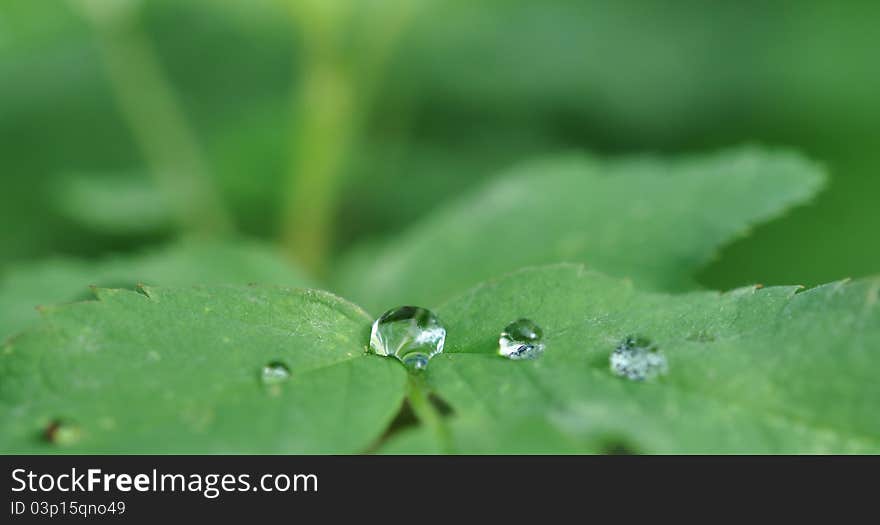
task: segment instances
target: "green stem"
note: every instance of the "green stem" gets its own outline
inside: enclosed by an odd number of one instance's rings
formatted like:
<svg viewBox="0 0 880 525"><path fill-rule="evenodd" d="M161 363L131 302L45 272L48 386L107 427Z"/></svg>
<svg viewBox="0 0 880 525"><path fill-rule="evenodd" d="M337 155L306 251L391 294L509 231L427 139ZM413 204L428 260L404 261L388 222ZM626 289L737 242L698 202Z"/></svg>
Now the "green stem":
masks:
<svg viewBox="0 0 880 525"><path fill-rule="evenodd" d="M296 128L291 149L293 157L285 192L282 219L282 241L286 252L315 274L323 270L333 244L334 223L345 166L364 118L369 114L376 86L393 47L412 12L410 3L385 2L368 12L363 34L355 34L357 58L351 59L352 52L346 46L344 37L352 33L351 21L357 16L355 2L329 2L325 0L292 0L290 6L294 19L303 35L305 46L304 64L300 89L296 94L294 115Z"/></svg>
<svg viewBox="0 0 880 525"><path fill-rule="evenodd" d="M409 375L408 390L408 399L411 407L418 418L433 434L438 444L439 452L447 454L453 452L452 439L447 425L442 416L431 402L428 395L429 390L421 373L414 373Z"/></svg>
<svg viewBox="0 0 880 525"><path fill-rule="evenodd" d="M291 149L293 157L284 198L282 240L286 252L314 273L319 273L323 268L331 247L334 215L336 211L340 181L355 129L356 110L352 83L344 67L337 63L310 60L304 72L303 82L296 105L297 129Z"/></svg>
<svg viewBox="0 0 880 525"><path fill-rule="evenodd" d="M149 40L137 23L137 7L120 8L102 0L72 0L72 4L92 23L96 33L102 58L117 104L149 166L151 174L172 208L181 227L197 234L212 235L226 232L232 228L232 221L209 174L195 135L188 125L169 81L165 76Z"/></svg>

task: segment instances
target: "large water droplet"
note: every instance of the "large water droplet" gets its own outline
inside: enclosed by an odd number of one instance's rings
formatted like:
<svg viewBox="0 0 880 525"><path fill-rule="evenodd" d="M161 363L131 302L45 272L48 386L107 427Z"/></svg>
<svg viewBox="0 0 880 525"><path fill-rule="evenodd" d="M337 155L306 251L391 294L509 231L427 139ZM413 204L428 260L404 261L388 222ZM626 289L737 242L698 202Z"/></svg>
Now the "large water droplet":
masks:
<svg viewBox="0 0 880 525"><path fill-rule="evenodd" d="M437 316L429 310L420 307L404 306L387 311L373 323L370 344L371 350L378 355L395 357L404 363L409 369L420 370L426 367L430 358L443 351L446 335L446 331Z"/></svg>
<svg viewBox="0 0 880 525"><path fill-rule="evenodd" d="M55 445L62 446L68 446L76 444L80 439L82 434L79 426L69 421L63 420L52 420L46 427L44 431L44 436L47 441Z"/></svg>
<svg viewBox="0 0 880 525"><path fill-rule="evenodd" d="M274 361L266 364L261 371L261 381L266 385L277 385L286 381L290 376L290 371L286 364L279 361Z"/></svg>
<svg viewBox="0 0 880 525"><path fill-rule="evenodd" d="M529 359L535 359L541 356L544 350L544 345L542 341L543 335L542 329L532 321L528 319L519 319L506 327L501 333L499 339L499 354L508 358L516 360Z"/></svg>
<svg viewBox="0 0 880 525"><path fill-rule="evenodd" d="M610 369L617 375L635 381L642 381L652 379L668 372L668 364L666 358L655 344L647 339L640 337L630 336L623 340L612 353L610 357Z"/></svg>

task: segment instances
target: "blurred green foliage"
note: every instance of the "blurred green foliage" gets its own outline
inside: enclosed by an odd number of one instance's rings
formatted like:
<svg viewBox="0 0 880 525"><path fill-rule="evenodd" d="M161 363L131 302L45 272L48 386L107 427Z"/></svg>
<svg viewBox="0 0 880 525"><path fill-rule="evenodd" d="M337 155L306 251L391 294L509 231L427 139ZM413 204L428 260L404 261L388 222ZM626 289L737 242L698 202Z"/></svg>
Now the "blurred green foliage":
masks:
<svg viewBox="0 0 880 525"><path fill-rule="evenodd" d="M698 287L693 275L717 254L719 248L756 224L779 216L787 210L812 198L824 186L824 172L797 154L742 148L705 155L693 155L674 160L635 156L615 161L603 161L583 155L560 155L521 164L482 189L453 202L420 221L392 241L347 254L340 263L334 290L376 313L393 304L437 304L467 291L471 286L521 269L561 261L585 262L593 270L634 282L640 289L682 292Z"/></svg>
<svg viewBox="0 0 880 525"><path fill-rule="evenodd" d="M731 246L700 277L704 285L721 289L752 282L809 284L877 272L880 262L878 195L880 156L880 65L875 25L880 9L876 2L707 2L516 0L210 1L128 0L134 12L132 25L151 51L209 177L241 233L268 239L283 237L290 204L302 201L288 195L298 164L309 107L297 102L301 88L324 59L347 87L356 123L330 122L326 136L352 135L330 144L316 163L336 176L327 243L335 253L372 238L390 236L453 197L520 159L577 148L602 154L699 151L746 142L792 147L828 165L831 187L813 204L760 228ZM51 1L5 0L0 8L0 222L0 264L62 254L90 258L164 242L180 233L151 208L131 206L127 227L105 228L114 210L87 213L88 203L100 208L101 199L71 188L71 173L123 178L157 170L107 68L107 46L138 40L105 25L103 32L74 6L109 4L107 0ZM163 94L152 89L142 99L154 101ZM174 197L165 177L164 199Z"/></svg>

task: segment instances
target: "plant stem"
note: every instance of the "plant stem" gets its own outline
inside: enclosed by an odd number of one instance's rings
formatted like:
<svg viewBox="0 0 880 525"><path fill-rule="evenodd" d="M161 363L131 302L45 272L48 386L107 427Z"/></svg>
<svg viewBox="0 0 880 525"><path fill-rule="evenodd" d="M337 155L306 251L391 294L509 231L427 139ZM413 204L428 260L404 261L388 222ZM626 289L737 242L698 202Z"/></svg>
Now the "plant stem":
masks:
<svg viewBox="0 0 880 525"><path fill-rule="evenodd" d="M453 448L452 441L449 429L440 413L431 402L428 396L428 389L422 374L411 374L409 375L408 390L408 399L413 410L420 421L431 430L438 444L439 452L447 454L453 452Z"/></svg>
<svg viewBox="0 0 880 525"><path fill-rule="evenodd" d="M301 86L296 93L294 115L296 128L291 149L292 161L285 192L282 219L282 241L286 252L315 274L323 270L333 243L334 222L344 170L363 120L369 113L379 79L398 37L412 13L411 2L381 2L376 6L370 6L360 34L353 30L352 21L356 14L355 2L318 0L292 0L290 6L293 17L303 35L305 52ZM352 51L345 46L343 37L352 35L358 46Z"/></svg>
<svg viewBox="0 0 880 525"><path fill-rule="evenodd" d="M130 2L124 3L128 8L111 7L105 0L72 0L72 4L91 22L97 36L104 66L118 106L150 168L150 173L169 203L181 227L188 232L205 235L214 235L226 232L232 228L232 221L209 174L195 135L188 125L171 85L163 72L151 43L137 23L137 7Z"/></svg>
<svg viewBox="0 0 880 525"><path fill-rule="evenodd" d="M309 59L304 71L304 77L297 103L297 129L291 149L293 157L283 206L282 241L286 252L314 274L320 273L332 244L333 219L336 211L340 180L355 128L355 103L352 83L344 67L337 63Z"/></svg>

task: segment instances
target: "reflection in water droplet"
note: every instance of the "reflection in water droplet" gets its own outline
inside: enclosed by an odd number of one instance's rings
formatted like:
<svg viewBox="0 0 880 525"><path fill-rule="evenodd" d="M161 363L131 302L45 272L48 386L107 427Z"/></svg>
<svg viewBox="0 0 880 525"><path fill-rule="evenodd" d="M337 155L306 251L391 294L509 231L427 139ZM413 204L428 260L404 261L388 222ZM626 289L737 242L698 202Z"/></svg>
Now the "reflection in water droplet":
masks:
<svg viewBox="0 0 880 525"><path fill-rule="evenodd" d="M76 425L68 421L56 419L50 422L46 427L44 431L44 438L49 442L55 445L62 446L70 446L75 444L81 439L81 429Z"/></svg>
<svg viewBox="0 0 880 525"><path fill-rule="evenodd" d="M531 359L535 359L541 356L544 350L544 345L542 341L543 335L542 329L532 321L528 319L519 319L506 327L501 333L499 339L499 354L513 360Z"/></svg>
<svg viewBox="0 0 880 525"><path fill-rule="evenodd" d="M378 355L395 357L412 370L421 370L427 367L428 361L434 356L442 352L445 344L446 331L436 315L427 309L409 306L405 306L389 310L375 321L372 327L370 346L372 352Z"/></svg>
<svg viewBox="0 0 880 525"><path fill-rule="evenodd" d="M612 353L610 357L610 368L614 374L635 381L649 380L668 372L668 364L666 358L652 342L645 338L630 336L623 340Z"/></svg>
<svg viewBox="0 0 880 525"><path fill-rule="evenodd" d="M261 377L263 384L268 385L277 385L286 381L290 376L290 370L285 364L279 361L274 361L267 364L262 368Z"/></svg>

